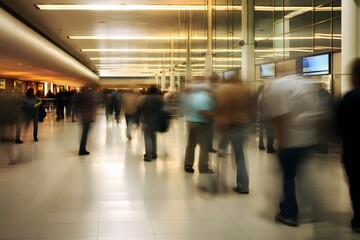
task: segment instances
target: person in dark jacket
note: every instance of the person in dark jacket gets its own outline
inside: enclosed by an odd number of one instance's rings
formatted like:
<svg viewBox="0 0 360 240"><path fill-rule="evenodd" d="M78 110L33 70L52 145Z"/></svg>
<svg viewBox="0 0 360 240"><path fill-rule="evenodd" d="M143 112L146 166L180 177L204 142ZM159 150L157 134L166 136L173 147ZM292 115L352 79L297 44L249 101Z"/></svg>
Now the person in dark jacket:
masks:
<svg viewBox="0 0 360 240"><path fill-rule="evenodd" d="M90 127L90 123L94 121L95 120L96 108L95 98L93 93L89 88L85 87L84 87L77 97L77 110L80 117L82 121L83 129L80 144L79 151L79 155L87 155L91 154L88 152L86 148L87 138Z"/></svg>
<svg viewBox="0 0 360 240"><path fill-rule="evenodd" d="M360 110L360 58L357 58L354 62L352 68L352 81L354 89L347 93L340 102L337 114L337 122L340 135L343 141L342 160L348 179L351 200L354 214L351 222L351 226L353 230L360 233L360 154L359 149L360 141L359 137L360 133Z"/></svg>
<svg viewBox="0 0 360 240"><path fill-rule="evenodd" d="M144 96L140 103L138 111L141 117L141 121L143 126L145 147L144 161L150 162L153 159L157 159L157 142L156 133L158 130L158 126L160 111L164 108L164 103L162 97L158 95L159 91L155 86L149 87L148 95Z"/></svg>
<svg viewBox="0 0 360 240"><path fill-rule="evenodd" d="M26 128L28 128L31 120L33 120L33 133L34 141L37 142L38 140L38 136L37 138L38 132L39 112L39 108L42 103L39 98L36 97L34 93L34 89L33 88L29 88L26 93L26 95L23 102L23 107L25 116L26 124Z"/></svg>

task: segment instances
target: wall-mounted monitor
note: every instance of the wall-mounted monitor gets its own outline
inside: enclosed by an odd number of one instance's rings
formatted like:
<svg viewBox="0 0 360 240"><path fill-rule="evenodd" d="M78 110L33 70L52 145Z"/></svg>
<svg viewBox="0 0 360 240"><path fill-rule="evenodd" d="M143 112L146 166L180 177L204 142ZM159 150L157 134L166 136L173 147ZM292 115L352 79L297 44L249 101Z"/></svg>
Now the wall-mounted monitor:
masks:
<svg viewBox="0 0 360 240"><path fill-rule="evenodd" d="M224 71L223 74L223 79L224 81L229 80L235 77L236 77L236 75L235 70L227 70L229 71Z"/></svg>
<svg viewBox="0 0 360 240"><path fill-rule="evenodd" d="M275 78L275 63L267 63L269 64L264 64L260 65L260 78Z"/></svg>
<svg viewBox="0 0 360 240"><path fill-rule="evenodd" d="M330 54L323 54L321 55L312 56L308 57L304 57L302 61L303 69L303 74L304 76L323 75L330 74Z"/></svg>

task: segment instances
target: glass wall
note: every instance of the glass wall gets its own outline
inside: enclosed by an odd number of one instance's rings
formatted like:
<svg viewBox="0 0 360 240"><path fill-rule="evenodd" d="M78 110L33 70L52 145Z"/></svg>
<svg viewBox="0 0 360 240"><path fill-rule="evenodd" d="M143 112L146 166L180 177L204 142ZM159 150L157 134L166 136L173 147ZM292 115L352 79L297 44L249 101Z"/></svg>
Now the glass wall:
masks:
<svg viewBox="0 0 360 240"><path fill-rule="evenodd" d="M328 52L340 51L341 47L341 0L254 0L255 6L255 39L256 43L255 52L255 65L271 62L277 62L300 57ZM242 12L241 8L242 0L213 0L213 36L212 40L213 46L213 71L220 73L230 70L237 70L241 68L242 49L238 42L242 39ZM181 17L181 27L186 33L186 28L190 25L191 43L191 58L193 75L198 75L204 72L205 65L204 60L207 44L207 13L205 9L202 11L194 11ZM187 25L188 19L190 19L191 24ZM206 6L207 1L203 1L203 5Z"/></svg>
<svg viewBox="0 0 360 240"><path fill-rule="evenodd" d="M256 50L256 64L279 61L290 58L293 58L325 52L329 52L336 51L341 49L341 0L275 0L271 1L255 0L256 10L255 17L256 27L255 25L256 40L258 43ZM269 12L264 6L271 7L273 11ZM268 25L272 23L273 28ZM257 19L262 19L261 23ZM273 52L268 50L273 48Z"/></svg>

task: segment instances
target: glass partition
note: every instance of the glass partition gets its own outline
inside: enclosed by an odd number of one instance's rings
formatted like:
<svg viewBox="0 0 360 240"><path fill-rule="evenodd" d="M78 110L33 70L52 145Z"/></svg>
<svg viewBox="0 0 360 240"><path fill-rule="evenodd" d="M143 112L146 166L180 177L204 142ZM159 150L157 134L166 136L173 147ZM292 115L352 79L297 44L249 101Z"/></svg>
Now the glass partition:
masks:
<svg viewBox="0 0 360 240"><path fill-rule="evenodd" d="M255 39L256 43L255 52L255 65L259 65L265 63L276 62L318 54L324 52L331 52L341 50L341 0L254 0L255 6ZM242 21L241 0L213 0L213 70L221 74L227 70L237 70L241 68L242 49L239 43L242 38ZM195 10L180 16L181 29L186 29L190 26L191 41L190 45L192 62L193 75L201 72L204 73L207 42L206 38L207 32L207 13L205 8L202 10ZM176 46L184 46L185 41L179 41ZM176 53L180 56L184 56L184 53ZM206 6L207 1L203 1L203 5ZM199 4L192 3L194 6Z"/></svg>

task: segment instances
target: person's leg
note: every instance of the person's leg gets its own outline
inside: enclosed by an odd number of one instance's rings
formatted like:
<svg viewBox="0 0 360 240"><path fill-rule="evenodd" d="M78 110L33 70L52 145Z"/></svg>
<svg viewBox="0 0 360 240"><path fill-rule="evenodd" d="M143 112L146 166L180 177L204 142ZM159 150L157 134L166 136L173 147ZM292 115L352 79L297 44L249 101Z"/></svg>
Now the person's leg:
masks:
<svg viewBox="0 0 360 240"><path fill-rule="evenodd" d="M64 119L64 110L65 106L64 103L61 103L60 110L60 119Z"/></svg>
<svg viewBox="0 0 360 240"><path fill-rule="evenodd" d="M299 166L300 161L304 159L306 152L307 148L290 148L286 149L282 149L279 154L279 160L283 170L283 199L280 204L280 211L281 209L280 215L283 217L297 220L298 210L298 206L296 196L296 191L295 180L298 164Z"/></svg>
<svg viewBox="0 0 360 240"><path fill-rule="evenodd" d="M131 122L131 120L130 122L131 116L129 114L125 114L126 130L126 135L128 139L129 139L133 138L131 136L131 125L130 127Z"/></svg>
<svg viewBox="0 0 360 240"><path fill-rule="evenodd" d="M259 150L263 150L265 149L263 139L264 123L263 121L259 121L259 147L258 145L259 149Z"/></svg>
<svg viewBox="0 0 360 240"><path fill-rule="evenodd" d="M120 109L117 105L115 108L115 118L117 122L118 124L120 120Z"/></svg>
<svg viewBox="0 0 360 240"><path fill-rule="evenodd" d="M157 157L157 138L155 130L152 129L150 135L152 147L151 157L152 159L156 159Z"/></svg>
<svg viewBox="0 0 360 240"><path fill-rule="evenodd" d="M15 126L16 130L15 137L15 143L16 143L20 144L24 142L20 140L21 133L22 121L23 115L21 114L19 114L16 119Z"/></svg>
<svg viewBox="0 0 360 240"><path fill-rule="evenodd" d="M33 117L33 133L34 141L38 141L37 134L38 136L38 128L39 116L39 112L36 112Z"/></svg>
<svg viewBox="0 0 360 240"><path fill-rule="evenodd" d="M200 172L204 172L209 170L209 153L208 149L209 145L209 138L208 140L209 135L208 133L211 127L211 125L210 124L202 123L203 124L198 124L198 126L196 129L196 138L198 143L200 147L199 163L198 167Z"/></svg>
<svg viewBox="0 0 360 240"><path fill-rule="evenodd" d="M248 193L249 191L249 179L246 167L243 147L244 137L245 132L244 131L244 127L235 127L237 128L230 129L228 134L234 151L235 159L237 168L236 181L237 184L236 188L239 192L244 193Z"/></svg>
<svg viewBox="0 0 360 240"><path fill-rule="evenodd" d="M218 143L218 152L217 156L220 157L225 157L226 155L226 151L230 141L229 138L229 137L227 132L222 132Z"/></svg>
<svg viewBox="0 0 360 240"><path fill-rule="evenodd" d="M145 148L144 161L151 161L152 157L152 143L151 134L151 130L144 126L144 138Z"/></svg>
<svg viewBox="0 0 360 240"><path fill-rule="evenodd" d="M75 122L75 117L77 114L77 108L78 107L74 106L72 108L72 122Z"/></svg>
<svg viewBox="0 0 360 240"><path fill-rule="evenodd" d="M188 135L187 144L186 148L184 165L186 170L187 167L193 169L195 148L197 144L195 132L196 127L196 123L187 122L188 130Z"/></svg>
<svg viewBox="0 0 360 240"><path fill-rule="evenodd" d="M111 106L109 105L105 105L105 112L106 120L108 121L111 114L110 111L111 113Z"/></svg>
<svg viewBox="0 0 360 240"><path fill-rule="evenodd" d="M359 231L360 229L360 186L359 188L360 180L360 174L359 176L360 169L360 165L358 162L357 164L357 159L350 159L346 158L348 159L343 159L344 165L348 179L349 189L352 206L354 214L351 222L351 226L355 229L356 227Z"/></svg>
<svg viewBox="0 0 360 240"><path fill-rule="evenodd" d="M210 123L208 129L208 138L207 136L208 150L210 152L215 153L216 151L213 147L213 142L215 134L215 130L214 125L213 123Z"/></svg>
<svg viewBox="0 0 360 240"><path fill-rule="evenodd" d="M266 132L267 138L267 152L270 153L275 153L274 146L273 148L274 140L274 132L268 122L266 122L265 125Z"/></svg>
<svg viewBox="0 0 360 240"><path fill-rule="evenodd" d="M82 155L89 154L86 149L87 137L90 125L90 121L84 121L83 124L83 130L81 138L79 151L79 155Z"/></svg>
<svg viewBox="0 0 360 240"><path fill-rule="evenodd" d="M59 121L60 119L60 103L58 99L56 102L56 121Z"/></svg>

